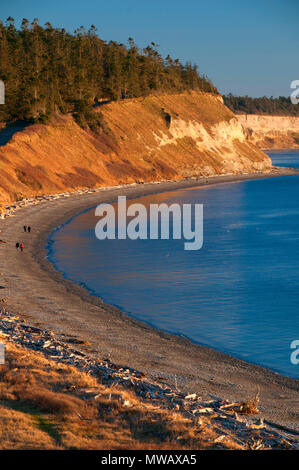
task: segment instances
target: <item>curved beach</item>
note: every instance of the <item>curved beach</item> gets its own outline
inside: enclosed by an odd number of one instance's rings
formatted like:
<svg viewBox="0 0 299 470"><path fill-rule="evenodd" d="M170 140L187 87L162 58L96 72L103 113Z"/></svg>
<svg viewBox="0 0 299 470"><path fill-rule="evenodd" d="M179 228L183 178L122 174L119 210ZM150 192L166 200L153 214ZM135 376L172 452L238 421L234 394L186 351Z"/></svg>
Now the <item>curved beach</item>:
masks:
<svg viewBox="0 0 299 470"><path fill-rule="evenodd" d="M196 392L203 397L207 397L211 394L234 401L239 401L254 397L259 386L260 392L260 408L262 416L269 420L298 430L298 421L299 381L282 376L267 369L247 363L230 356L193 343L185 338L165 333L127 316L120 310L104 303L100 298L90 295L87 290L65 279L47 259L46 241L49 233L76 214L102 202L114 202L119 194L132 198L159 192L168 191L186 187L225 183L274 176L280 176L298 173L292 169L274 169L271 173L225 176L185 180L178 182L151 183L114 188L85 193L76 193L68 197L46 198L37 204L26 205L0 223L0 238L8 243L1 246L1 297L6 299L7 310L20 315L30 324L51 330L61 339L73 336L89 343L77 347L99 358L107 357L115 363L129 366L163 379L186 392ZM17 252L15 245L16 241L23 241L25 248L23 253ZM23 225L29 225L33 228L30 234L23 232Z"/></svg>

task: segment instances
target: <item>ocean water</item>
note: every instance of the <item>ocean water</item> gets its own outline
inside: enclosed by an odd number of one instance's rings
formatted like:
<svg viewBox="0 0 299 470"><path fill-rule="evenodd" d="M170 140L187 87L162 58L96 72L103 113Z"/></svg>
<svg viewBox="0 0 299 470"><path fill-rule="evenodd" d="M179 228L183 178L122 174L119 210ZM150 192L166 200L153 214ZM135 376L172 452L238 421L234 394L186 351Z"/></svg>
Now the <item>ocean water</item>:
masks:
<svg viewBox="0 0 299 470"><path fill-rule="evenodd" d="M261 365L288 376L299 378L299 366L291 363L291 342L299 339L299 176L290 175L200 188L185 189L141 198L137 201L147 206L151 203L202 203L204 207L204 241L202 249L195 251L184 251L184 240L97 240L94 229L98 219L93 208L75 217L51 234L49 238L49 258L67 278L85 286L95 295L102 297L106 302L117 306L134 317L166 331L186 336L198 343L206 345L253 363ZM299 151L269 152L275 165L299 167Z"/></svg>

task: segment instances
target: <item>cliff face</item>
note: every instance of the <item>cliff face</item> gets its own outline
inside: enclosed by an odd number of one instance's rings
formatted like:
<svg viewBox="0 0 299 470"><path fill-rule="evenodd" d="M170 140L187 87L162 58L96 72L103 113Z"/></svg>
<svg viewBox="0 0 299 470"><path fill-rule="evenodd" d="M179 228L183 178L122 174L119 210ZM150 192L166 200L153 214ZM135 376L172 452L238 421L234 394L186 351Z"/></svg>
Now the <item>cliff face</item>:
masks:
<svg viewBox="0 0 299 470"><path fill-rule="evenodd" d="M299 117L295 117L254 115L237 115L238 120L244 128L246 135L246 139L260 148L267 149L299 148Z"/></svg>
<svg viewBox="0 0 299 470"><path fill-rule="evenodd" d="M71 116L63 116L50 125L33 125L15 134L9 142L0 148L0 203L7 203L20 198L35 195L54 193L91 187L167 179L179 179L196 175L207 176L218 174L266 171L272 167L270 158L247 140L242 127L235 115L224 106L221 98L205 93L185 93L176 95L154 96L106 104L98 108L103 116L103 131L95 134L85 131L77 125Z"/></svg>

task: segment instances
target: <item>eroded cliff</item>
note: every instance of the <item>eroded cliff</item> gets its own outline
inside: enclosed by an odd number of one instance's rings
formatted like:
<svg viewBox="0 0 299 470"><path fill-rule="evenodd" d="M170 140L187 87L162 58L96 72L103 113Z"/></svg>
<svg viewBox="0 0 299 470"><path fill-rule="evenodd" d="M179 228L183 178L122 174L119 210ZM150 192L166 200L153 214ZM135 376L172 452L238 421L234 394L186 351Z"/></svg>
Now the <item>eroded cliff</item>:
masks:
<svg viewBox="0 0 299 470"><path fill-rule="evenodd" d="M67 190L127 183L168 179L179 179L192 176L208 176L217 174L244 173L271 170L271 161L268 156L247 140L241 124L234 114L223 105L222 98L211 94L194 92L187 92L183 94L155 96L109 103L97 108L103 117L103 130L95 134L84 130L77 125L71 116L64 116L47 125L35 124L14 135L9 142L0 147L0 202L4 204L28 196L61 192Z"/></svg>
<svg viewBox="0 0 299 470"><path fill-rule="evenodd" d="M299 117L286 116L244 115L237 115L239 121L245 129L247 140L262 149L278 149L299 148Z"/></svg>

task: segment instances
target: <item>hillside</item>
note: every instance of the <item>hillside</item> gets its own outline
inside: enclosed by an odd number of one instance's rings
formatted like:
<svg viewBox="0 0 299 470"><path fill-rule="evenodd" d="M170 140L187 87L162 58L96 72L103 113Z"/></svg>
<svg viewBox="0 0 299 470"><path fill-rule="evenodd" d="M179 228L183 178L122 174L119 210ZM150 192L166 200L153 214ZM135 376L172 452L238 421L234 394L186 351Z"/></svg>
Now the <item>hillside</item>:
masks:
<svg viewBox="0 0 299 470"><path fill-rule="evenodd" d="M0 122L12 122L16 120L24 120L33 123L45 123L58 112L64 114L75 112L79 125L92 120L95 126L92 105L104 99L115 100L147 96L154 93L176 93L188 90L198 90L206 92L219 93L207 76L198 73L197 66L188 61L184 64L168 55L164 59L158 51L158 45L153 42L141 50L130 36L127 45L112 41L106 42L98 36L96 27L92 24L88 32L83 25L71 33L62 28L54 28L49 21L42 27L36 17L31 23L24 17L19 30L15 25L14 18L9 17L4 25L0 19L0 79L5 83L5 106L0 106Z"/></svg>
<svg viewBox="0 0 299 470"><path fill-rule="evenodd" d="M206 417L199 427L185 413L167 409L166 405L155 400L143 400L132 391L121 386L116 382L104 385L95 377L76 367L49 359L38 353L6 342L6 365L0 367L0 450L20 449L33 450L55 450L146 449L211 449L215 448L230 449L249 449L258 443L258 432L253 428L254 438L250 441L248 435L241 444L237 433L219 441L219 428Z"/></svg>
<svg viewBox="0 0 299 470"><path fill-rule="evenodd" d="M246 115L242 113L237 115L238 120L245 130L247 142L248 141L262 149L282 149L299 148L299 117L291 116L260 115L250 114Z"/></svg>
<svg viewBox="0 0 299 470"><path fill-rule="evenodd" d="M258 407L260 399L258 394L240 403L232 403L210 395L208 400L204 399L197 393L186 394L162 381L132 368L120 366L107 360L94 360L90 354L82 353L78 348L82 342L73 337L64 342L58 341L53 333L27 325L17 317L0 308L0 339L5 345L5 364L0 366L0 450L22 449L33 450L60 450L141 449L145 450L224 449L254 450L267 449L296 449L296 440L274 423L264 423Z"/></svg>
<svg viewBox="0 0 299 470"><path fill-rule="evenodd" d="M78 126L71 115L58 116L48 124L36 124L29 126L18 132L4 145L0 147L0 200L3 205L27 196L55 193L70 190L128 183L170 179L180 179L193 176L206 176L271 170L271 161L266 155L246 140L242 126L233 113L223 105L222 98L212 94L195 91L172 95L163 95L112 102L96 108L102 126L96 133Z"/></svg>

